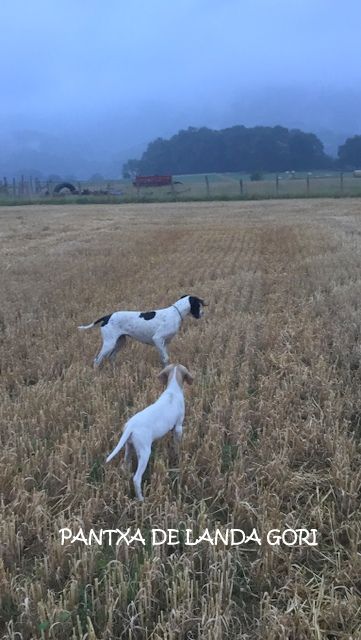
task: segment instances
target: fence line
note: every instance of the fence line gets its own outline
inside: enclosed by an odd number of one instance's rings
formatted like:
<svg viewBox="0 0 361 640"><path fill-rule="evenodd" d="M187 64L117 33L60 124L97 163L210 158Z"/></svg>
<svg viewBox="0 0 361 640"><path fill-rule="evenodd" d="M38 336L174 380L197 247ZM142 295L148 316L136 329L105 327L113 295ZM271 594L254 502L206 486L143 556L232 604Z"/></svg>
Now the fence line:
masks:
<svg viewBox="0 0 361 640"><path fill-rule="evenodd" d="M347 195L361 196L361 177L351 172L341 172L331 175L318 175L311 173L301 175L287 174L275 174L264 180L258 175L248 178L235 174L211 174L180 176L167 187L134 187L130 180L111 180L95 183L88 181L63 181L41 180L37 177L9 178L5 176L0 180L0 203L5 204L12 201L48 201L55 198L84 197L103 197L105 201L116 196L120 200L133 201L192 199L222 199L284 197L305 197Z"/></svg>

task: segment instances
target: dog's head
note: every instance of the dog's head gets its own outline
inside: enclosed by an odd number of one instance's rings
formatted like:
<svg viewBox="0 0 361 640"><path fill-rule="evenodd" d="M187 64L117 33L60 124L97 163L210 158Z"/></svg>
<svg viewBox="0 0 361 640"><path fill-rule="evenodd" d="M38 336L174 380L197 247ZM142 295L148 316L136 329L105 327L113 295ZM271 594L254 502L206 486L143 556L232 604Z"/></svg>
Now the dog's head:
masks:
<svg viewBox="0 0 361 640"><path fill-rule="evenodd" d="M203 307L207 306L203 299L200 298L196 296L188 295L183 295L180 299L188 298L190 306L190 312L193 317L197 319L201 318L203 316L204 312Z"/></svg>
<svg viewBox="0 0 361 640"><path fill-rule="evenodd" d="M175 374L178 382L182 387L185 380L190 386L193 381L193 377L190 373L186 367L180 364L175 365L171 364L165 367L158 375L158 377L164 384L168 383L173 372L175 370Z"/></svg>

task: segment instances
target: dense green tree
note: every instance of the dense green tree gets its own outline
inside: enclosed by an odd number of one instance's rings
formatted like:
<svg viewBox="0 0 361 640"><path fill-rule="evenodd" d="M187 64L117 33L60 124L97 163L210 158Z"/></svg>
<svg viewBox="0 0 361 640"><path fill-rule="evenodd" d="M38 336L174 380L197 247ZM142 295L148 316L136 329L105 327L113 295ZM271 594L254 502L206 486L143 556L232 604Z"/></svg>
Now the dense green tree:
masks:
<svg viewBox="0 0 361 640"><path fill-rule="evenodd" d="M131 159L123 166L123 175L130 175L135 172L142 174L178 174L224 172L240 172L302 170L320 169L331 166L333 161L325 155L322 143L314 134L285 128L280 126L247 128L243 126L236 126L217 131L204 127L198 128L190 127L186 130L182 130L168 140L158 138L149 144L139 161Z"/></svg>
<svg viewBox="0 0 361 640"><path fill-rule="evenodd" d="M316 135L311 133L305 133L297 129L290 131L289 147L290 155L290 160L293 170L298 170L326 168L327 166L327 158L324 153L322 142L318 139Z"/></svg>
<svg viewBox="0 0 361 640"><path fill-rule="evenodd" d="M338 152L339 164L344 168L361 169L361 135L356 135L347 139L346 139L345 143L339 147Z"/></svg>

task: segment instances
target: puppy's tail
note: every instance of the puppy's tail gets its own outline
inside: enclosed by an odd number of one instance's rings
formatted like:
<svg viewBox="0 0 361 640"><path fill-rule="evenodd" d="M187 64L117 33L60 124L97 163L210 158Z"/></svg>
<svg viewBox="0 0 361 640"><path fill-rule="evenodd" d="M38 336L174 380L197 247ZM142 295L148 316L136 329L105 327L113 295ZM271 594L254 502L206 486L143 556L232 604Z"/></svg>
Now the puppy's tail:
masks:
<svg viewBox="0 0 361 640"><path fill-rule="evenodd" d="M94 322L87 325L82 325L78 326L78 329L81 330L86 330L91 328L95 326L96 324L101 323L102 323L101 326L105 326L108 322L111 316L111 313L110 315L104 316L95 321Z"/></svg>
<svg viewBox="0 0 361 640"><path fill-rule="evenodd" d="M126 443L129 438L131 434L131 429L130 427L126 427L126 428L114 450L110 453L106 460L106 463L113 459Z"/></svg>

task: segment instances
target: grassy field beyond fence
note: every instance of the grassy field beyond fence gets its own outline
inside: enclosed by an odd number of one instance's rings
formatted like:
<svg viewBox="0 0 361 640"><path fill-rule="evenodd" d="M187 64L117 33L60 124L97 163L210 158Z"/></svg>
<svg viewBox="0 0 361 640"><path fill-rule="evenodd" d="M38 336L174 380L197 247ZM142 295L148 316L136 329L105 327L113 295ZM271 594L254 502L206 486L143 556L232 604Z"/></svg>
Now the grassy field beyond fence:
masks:
<svg viewBox="0 0 361 640"><path fill-rule="evenodd" d="M259 175L257 179L251 179L249 174L228 173L196 174L173 176L173 186L136 188L130 180L105 180L100 182L82 181L67 181L75 188L74 192L66 188L57 193L56 189L62 182L41 181L30 178L17 180L4 178L0 183L0 204L35 203L58 202L91 203L152 202L181 201L255 199L283 198L361 196L361 178L354 176L352 172L326 172L294 173L287 172L280 174L269 174Z"/></svg>

